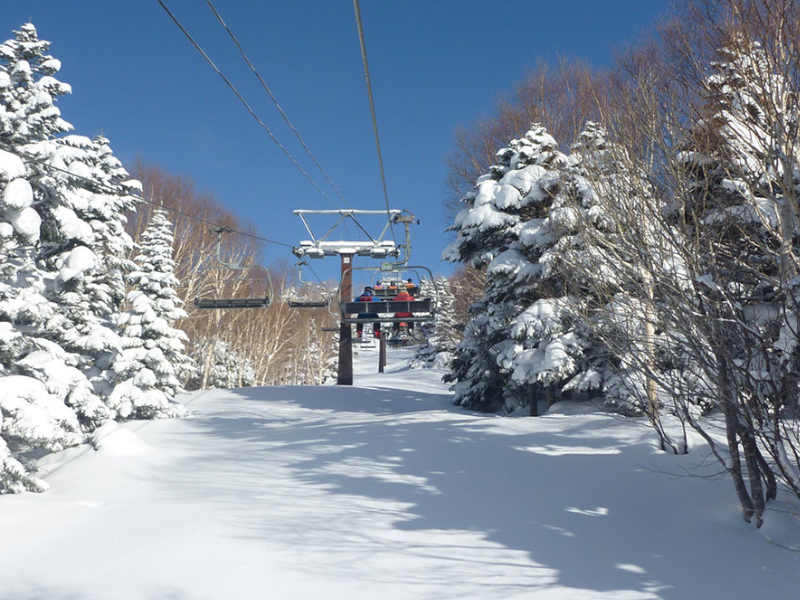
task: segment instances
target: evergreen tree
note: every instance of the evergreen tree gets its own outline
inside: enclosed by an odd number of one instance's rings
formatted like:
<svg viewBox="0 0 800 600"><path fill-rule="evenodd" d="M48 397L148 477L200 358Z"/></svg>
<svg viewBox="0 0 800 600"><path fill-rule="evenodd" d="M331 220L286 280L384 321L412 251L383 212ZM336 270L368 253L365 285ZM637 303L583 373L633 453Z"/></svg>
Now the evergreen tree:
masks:
<svg viewBox="0 0 800 600"><path fill-rule="evenodd" d="M721 344L734 363L726 361L719 368L736 370L733 364L747 364L748 368L727 376L742 391L755 386L782 390L770 399L777 415L783 402L796 405L796 389L784 389L786 383L800 379L800 350L797 343L798 321L797 259L798 249L797 199L800 188L800 168L793 152L787 152L788 128L795 127L800 116L785 107L786 96L797 93L781 74L772 72L761 44L733 37L729 45L719 50L722 60L712 63L712 72L706 81L708 117L695 124L693 145L679 154L678 160L686 175L686 184L672 207L672 214L698 242L695 279L697 292L709 302L694 308L701 312L713 307L708 323L729 322L719 334L709 331L707 344Z"/></svg>
<svg viewBox="0 0 800 600"><path fill-rule="evenodd" d="M71 87L53 77L61 68L60 61L47 54L51 42L39 39L36 29L32 23L26 23L13 32L15 37L0 44L0 129L3 143L9 145L22 145L37 141L50 139L57 134L71 130L72 126L61 118L60 111L54 104L54 100L62 95L71 93Z"/></svg>
<svg viewBox="0 0 800 600"><path fill-rule="evenodd" d="M457 231L457 239L445 250L444 257L487 269L487 280L484 296L470 308L470 319L465 328L464 337L456 350L452 372L444 379L455 382L456 404L481 410L512 409L527 402L511 382L511 363L508 353L519 344L511 337L512 322L526 306L519 301L526 290L517 288L518 283L523 285L537 268L519 251L520 236L531 219L540 221L549 208L551 198L557 194L560 186L560 170L566 166L567 159L558 149L557 143L541 124L534 124L522 138L513 140L497 153L499 163L478 179L475 190L463 199L467 206L456 216L452 230Z"/></svg>
<svg viewBox="0 0 800 600"><path fill-rule="evenodd" d="M42 239L46 237L41 210L49 189L41 184L46 174L31 158L43 144L52 143L52 136L71 129L53 103L57 97L71 90L52 76L60 69L60 62L46 54L50 43L38 39L34 25L24 24L13 38L0 45L0 262L0 345L0 435L3 439L0 490L42 489L43 484L27 474L25 464L28 458L43 450L54 450L81 442L83 428L92 427L110 415L77 365L80 358L66 351L48 338L59 317L59 306L53 301L58 275L42 268Z"/></svg>
<svg viewBox="0 0 800 600"><path fill-rule="evenodd" d="M613 271L604 267L603 237L611 235L615 223L604 210L614 200L598 196L612 193L608 180L614 176L614 154L609 152L606 131L589 121L567 157L557 152L554 141L544 144L531 141L543 139L547 132L537 125L524 137L529 142L523 145L517 140L497 155L506 161L492 171L500 176L499 184L511 184L519 195L504 205L513 207L514 223L500 236L494 228L490 239L502 239L502 244L491 249L484 297L470 309L471 317L456 353L449 380L455 380L456 402L475 409L512 411L528 405L532 414L538 414L540 400L550 404L561 399L584 399L606 395L611 405L628 412L637 410L636 397L627 387L642 383L631 379L621 356L612 354L583 319L587 309L614 301L618 288L612 277ZM469 223L470 228L461 227L454 250L461 250L460 258L470 258L463 249L480 248L480 218L470 222L468 213L478 203L474 202L457 217L456 224ZM488 221L500 222L490 214Z"/></svg>
<svg viewBox="0 0 800 600"><path fill-rule="evenodd" d="M129 310L120 316L119 322L123 337L123 351L113 366L120 380L110 397L110 405L123 417L149 418L153 416L171 416L181 412L174 400L176 394L181 388L181 375L193 371L193 362L183 351L188 338L184 332L173 327L174 322L186 316L176 292L178 281L174 274L174 262L172 258L173 231L165 211L157 208L153 213L150 223L142 235L140 253L135 259L136 269L128 275L128 282L135 289L128 294Z"/></svg>
<svg viewBox="0 0 800 600"><path fill-rule="evenodd" d="M109 327L95 333L75 326L70 317L80 313L81 297L73 288L82 284L85 273L99 266L97 256L93 249L92 225L77 216L72 206L86 205L89 201L81 191L85 181L58 171L53 166L90 177L92 173L71 146L53 136L71 129L53 103L57 97L69 92L70 88L53 77L60 67L60 62L46 54L49 43L38 39L34 25L27 24L15 32L15 38L0 45L0 62L12 85L3 88L0 121L4 129L1 137L26 162L26 177L31 192L15 194L14 204L6 204L3 212L17 234L4 273L6 291L0 312L28 341L18 346L22 353L13 364L12 370L38 378L51 390L64 394L64 400L75 409L84 427L92 428L111 415L84 375L92 363L82 352L82 339L100 348L102 337L114 341L117 337ZM20 190L20 186L10 181L7 191Z"/></svg>
<svg viewBox="0 0 800 600"><path fill-rule="evenodd" d="M582 357L574 377L560 392L584 392L590 396L601 395L607 407L626 414L639 414L645 410L653 420L658 418L658 396L653 377L642 377L644 371L653 374L669 367L663 359L674 351L663 335L664 325L656 296L657 283L652 273L656 267L663 275L686 281L681 258L657 240L664 233L660 219L653 216L661 209L641 164L632 159L623 147L609 141L606 129L589 121L573 146L569 167L565 174L565 191L580 218L579 228L561 241L562 277L569 283L570 299L566 315L572 329L582 340ZM672 231L672 239L680 239L680 232Z"/></svg>
<svg viewBox="0 0 800 600"><path fill-rule="evenodd" d="M255 372L250 361L240 355L230 343L222 340L216 340L204 339L194 346L195 356L207 357L209 346L212 350L211 354L212 360L206 383L207 387L226 389L241 387L249 387L255 385ZM196 374L187 387L194 389L201 388Z"/></svg>
<svg viewBox="0 0 800 600"><path fill-rule="evenodd" d="M56 273L55 284L48 290L58 309L58 317L49 323L48 337L79 358L79 367L92 382L95 392L102 399L108 398L115 383L111 366L121 348L115 322L120 312L125 291L124 274L133 267L126 257L132 247L132 241L125 230L125 214L135 206L138 182L129 180L128 174L113 155L106 139L99 137L93 140L80 136L71 135L60 139L35 145L32 152L46 162L38 184L45 201L40 204L44 227L40 244L39 263L47 272ZM59 170L47 169L53 165Z"/></svg>
<svg viewBox="0 0 800 600"><path fill-rule="evenodd" d="M448 368L454 352L461 338L460 334L457 329L454 307L455 300L451 288L450 281L444 277L436 277L433 282L426 280L420 282L420 297L437 299L437 305L433 323L421 325L425 335L425 342L417 350L412 367L425 367Z"/></svg>
<svg viewBox="0 0 800 600"><path fill-rule="evenodd" d="M798 271L798 200L800 193L797 136L796 82L785 76L784 65L771 63L768 53L759 43L734 33L720 52L721 61L714 63L706 84L708 117L696 123L692 145L677 157L686 174L686 188L677 196L673 216L697 242L694 269L695 313L702 316L692 333L692 341L709 349L705 355L693 357L709 381L711 408L720 410L725 419L729 460L724 465L732 477L747 522L754 518L759 525L767 501L777 496L776 474L799 496L800 482L795 425L800 375L800 349L797 344L800 307Z"/></svg>

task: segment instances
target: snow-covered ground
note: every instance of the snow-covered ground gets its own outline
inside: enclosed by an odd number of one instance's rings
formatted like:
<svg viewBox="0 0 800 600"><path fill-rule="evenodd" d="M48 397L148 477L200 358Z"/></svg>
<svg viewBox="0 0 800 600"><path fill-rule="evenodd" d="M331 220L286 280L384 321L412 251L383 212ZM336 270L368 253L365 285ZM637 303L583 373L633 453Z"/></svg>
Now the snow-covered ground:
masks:
<svg viewBox="0 0 800 600"><path fill-rule="evenodd" d="M655 450L651 433L641 423L565 406L546 416L505 418L473 414L453 407L437 371L406 369L407 350L390 349L388 372L377 375L375 349L360 349L354 387L259 388L203 392L187 398L192 418L109 425L98 434L97 451L86 446L46 458L41 471L52 487L47 493L0 497L0 599L228 599L553 598L676 599L795 598L800 587L800 553L781 548L776 543L800 545L800 520L786 512L771 511L763 532L743 525L729 481L724 476L700 477L717 469L700 447L686 457L668 457Z"/></svg>

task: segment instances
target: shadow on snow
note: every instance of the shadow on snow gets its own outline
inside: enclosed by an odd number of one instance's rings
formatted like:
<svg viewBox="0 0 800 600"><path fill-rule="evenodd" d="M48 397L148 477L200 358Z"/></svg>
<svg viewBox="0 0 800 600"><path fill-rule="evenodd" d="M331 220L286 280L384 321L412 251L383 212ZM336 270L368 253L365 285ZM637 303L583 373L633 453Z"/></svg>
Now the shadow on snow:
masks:
<svg viewBox="0 0 800 600"><path fill-rule="evenodd" d="M721 482L687 478L678 482L654 470L688 458L663 456L654 451L650 431L616 427L615 418L600 414L578 417L550 415L540 418L541 431L530 432L529 419L479 415L451 407L452 396L386 388L294 387L233 390L227 394L236 408L198 414L188 421L199 445L210 434L215 444L199 448L204 466L183 482L164 482L170 494L198 487L222 504L247 538L285 540L288 546L312 548L330 555L342 551L342 570L357 556L366 562L387 549L409 556L430 557L442 563L458 563L459 571L442 569L439 583L448 585L448 578L474 572L474 584L508 588L509 592L555 585L601 592L631 590L668 599L761 596L798 572L782 569L789 559L769 545L758 546L758 556L751 553L757 543L748 529L731 525L739 518L731 504L718 513ZM370 519L384 520L397 535L372 535ZM441 531L458 533L456 543L433 541ZM279 471L288 474L279 490L270 476ZM262 512L255 516L240 506L262 503ZM398 573L396 582L414 580L414 570ZM332 507L318 514L319 500ZM263 473L265 486L252 485Z"/></svg>

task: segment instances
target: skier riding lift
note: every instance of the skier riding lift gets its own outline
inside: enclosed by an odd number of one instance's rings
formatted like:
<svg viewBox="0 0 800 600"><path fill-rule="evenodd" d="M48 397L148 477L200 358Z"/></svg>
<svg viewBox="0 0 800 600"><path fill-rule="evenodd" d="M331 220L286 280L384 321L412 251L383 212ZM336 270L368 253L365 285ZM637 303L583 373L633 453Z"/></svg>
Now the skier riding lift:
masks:
<svg viewBox="0 0 800 600"><path fill-rule="evenodd" d="M380 322L377 320L379 318L377 313L361 313L357 315L357 319L368 319L372 318L376 319L373 323L373 334L375 338L380 338ZM373 290L370 286L366 286L362 294L355 299L356 302L371 302L374 300L373 295ZM356 326L358 339L362 337L364 322L358 322Z"/></svg>
<svg viewBox="0 0 800 600"><path fill-rule="evenodd" d="M402 290L392 299L395 301L407 301L409 302L414 300L413 296L406 290ZM413 321L403 322L397 321L393 323L393 332L395 335L399 333L401 325L406 324L409 331L413 330ZM412 317L412 313L408 312L398 312L394 314L394 318L408 318Z"/></svg>

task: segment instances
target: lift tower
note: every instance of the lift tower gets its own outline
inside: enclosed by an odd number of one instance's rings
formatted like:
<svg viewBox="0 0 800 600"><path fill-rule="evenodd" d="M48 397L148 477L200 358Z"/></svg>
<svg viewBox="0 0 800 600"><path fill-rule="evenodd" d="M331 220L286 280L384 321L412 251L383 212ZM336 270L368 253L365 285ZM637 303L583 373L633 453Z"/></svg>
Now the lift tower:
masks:
<svg viewBox="0 0 800 600"><path fill-rule="evenodd" d="M378 259L399 256L400 250L394 241L383 239L391 226L393 220L404 212L396 209L384 210L336 209L330 210L311 210L299 209L293 211L302 221L311 239L301 241L291 251L299 258L323 258L327 256L339 256L341 273L340 294L340 303L352 300L352 281L353 261L356 255ZM328 235L336 225L321 237L316 236L307 219L307 215L338 215L341 222L348 219L353 221L368 239L357 241L330 241L326 239ZM339 330L339 346L337 380L337 385L353 385L352 349L352 337L351 324L341 320ZM386 215L387 221L377 236L372 236L358 220L356 215Z"/></svg>

